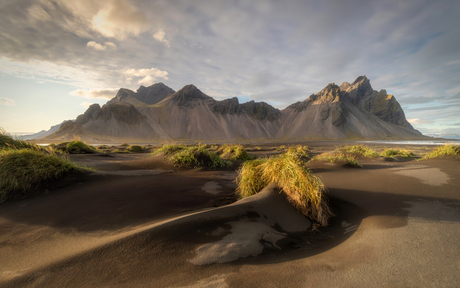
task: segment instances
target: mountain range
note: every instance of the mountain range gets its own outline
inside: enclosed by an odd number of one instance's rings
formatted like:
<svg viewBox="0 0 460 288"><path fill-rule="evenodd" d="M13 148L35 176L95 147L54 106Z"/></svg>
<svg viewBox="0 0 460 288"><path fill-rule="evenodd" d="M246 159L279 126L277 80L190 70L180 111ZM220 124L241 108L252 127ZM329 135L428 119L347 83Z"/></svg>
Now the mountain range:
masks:
<svg viewBox="0 0 460 288"><path fill-rule="evenodd" d="M84 114L78 116L75 121L64 122L57 131L44 136L46 140L62 141L77 138L87 141L99 141L119 139L156 140L234 141L243 140L297 140L342 139L422 139L426 138L407 121L403 110L393 95L387 94L385 90L374 91L367 76L360 76L352 83L344 82L339 86L333 83L329 84L319 92L308 97L303 101L295 103L282 110L277 109L266 103L252 101L240 104L237 97L218 101L205 94L193 85L187 85L176 92L162 83L158 83L148 87L141 86L136 92L123 88L118 91L115 97L102 106L93 103Z"/></svg>

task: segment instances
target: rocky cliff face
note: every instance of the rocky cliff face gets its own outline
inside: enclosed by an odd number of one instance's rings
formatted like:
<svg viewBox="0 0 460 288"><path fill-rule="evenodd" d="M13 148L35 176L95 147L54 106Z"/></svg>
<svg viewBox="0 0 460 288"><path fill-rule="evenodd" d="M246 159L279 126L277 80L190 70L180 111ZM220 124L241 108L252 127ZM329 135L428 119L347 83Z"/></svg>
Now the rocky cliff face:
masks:
<svg viewBox="0 0 460 288"><path fill-rule="evenodd" d="M392 139L401 139L422 137L421 133L415 130L407 121L400 105L392 95L388 95L384 89L379 92L372 89L369 79L365 76L359 76L352 84L345 82L338 86L333 83L329 85L317 94L312 95L304 101L295 103L283 110L283 123L278 136L287 135L288 138L328 138L332 139L351 138Z"/></svg>
<svg viewBox="0 0 460 288"><path fill-rule="evenodd" d="M249 102L240 104L236 97L218 101L205 94L193 85L188 85L176 92L161 83L146 87L141 86L136 92L126 89L120 89L115 97L102 107L97 104L91 105L86 112L78 117L75 124L96 135L119 137L132 137L150 139L236 140L251 139L296 139L300 140L317 139L410 139L424 137L408 123L401 107L394 97L387 94L385 90L374 91L367 76L360 76L352 84L345 82L339 86L333 83L328 85L318 93L310 96L304 101L295 103L281 111L263 102Z"/></svg>

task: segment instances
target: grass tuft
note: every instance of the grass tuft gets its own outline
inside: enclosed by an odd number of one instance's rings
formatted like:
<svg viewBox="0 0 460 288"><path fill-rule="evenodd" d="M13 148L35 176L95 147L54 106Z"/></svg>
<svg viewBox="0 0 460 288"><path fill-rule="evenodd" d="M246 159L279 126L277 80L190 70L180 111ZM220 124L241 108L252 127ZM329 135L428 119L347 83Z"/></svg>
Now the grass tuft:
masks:
<svg viewBox="0 0 460 288"><path fill-rule="evenodd" d="M333 215L328 206L323 194L326 190L320 179L313 175L299 158L294 153L286 153L275 157L265 158L261 158L245 162L239 170L237 180L237 192L241 198L251 196L259 192L267 185L273 181L287 197L290 203L298 210L306 216L312 219L323 226L327 226L329 218Z"/></svg>
<svg viewBox="0 0 460 288"><path fill-rule="evenodd" d="M33 195L34 188L43 183L75 172L92 170L90 169L73 163L65 157L59 156L51 150L45 151L41 151L28 148L20 150L6 149L0 151L0 203L9 200L19 199Z"/></svg>
<svg viewBox="0 0 460 288"><path fill-rule="evenodd" d="M374 150L368 146L362 145L349 145L347 146L343 146L338 148L339 151L343 153L350 154L354 154L358 157L363 157L370 158L379 156L379 154Z"/></svg>
<svg viewBox="0 0 460 288"><path fill-rule="evenodd" d="M185 145L181 144L166 144L161 147L153 151L152 154L155 155L161 153L163 153L167 155L173 154L179 152L179 151L187 148Z"/></svg>
<svg viewBox="0 0 460 288"><path fill-rule="evenodd" d="M439 146L429 153L419 160L421 160L435 158L449 156L456 156L456 157L460 156L460 145L450 144L445 144L447 145L443 145Z"/></svg>
<svg viewBox="0 0 460 288"><path fill-rule="evenodd" d="M415 154L412 152L406 149L385 149L380 155L384 157L394 157L399 156L405 158L414 158Z"/></svg>
<svg viewBox="0 0 460 288"><path fill-rule="evenodd" d="M17 149L30 148L38 150L40 148L35 144L34 144L24 141L15 139L8 134L4 129L0 127L0 149L8 148Z"/></svg>
<svg viewBox="0 0 460 288"><path fill-rule="evenodd" d="M346 154L338 152L330 152L328 153L323 153L316 156L312 158L312 161L327 161L333 163L337 162L338 161L345 161L348 166L360 168L362 167L362 165L358 163L357 159L355 155Z"/></svg>
<svg viewBox="0 0 460 288"><path fill-rule="evenodd" d="M129 146L125 149L131 152L141 152L145 149L143 147L136 145L131 145Z"/></svg>
<svg viewBox="0 0 460 288"><path fill-rule="evenodd" d="M217 153L221 153L221 157L224 159L235 160L251 160L255 157L249 154L248 154L246 150L244 149L242 145L230 145L224 144L217 152Z"/></svg>
<svg viewBox="0 0 460 288"><path fill-rule="evenodd" d="M63 142L58 144L54 146L54 149L62 151L71 154L79 154L94 153L96 150L96 148L83 142L79 140L75 140L71 142Z"/></svg>
<svg viewBox="0 0 460 288"><path fill-rule="evenodd" d="M287 149L285 153L288 153L293 154L300 158L305 158L309 159L310 157L310 151L308 146L297 145L299 146L290 147Z"/></svg>
<svg viewBox="0 0 460 288"><path fill-rule="evenodd" d="M227 161L219 157L219 155L204 148L198 147L186 147L171 155L168 159L174 163L174 165L181 167L183 166L200 167L206 167L214 169L224 167L229 167L233 165L232 161Z"/></svg>

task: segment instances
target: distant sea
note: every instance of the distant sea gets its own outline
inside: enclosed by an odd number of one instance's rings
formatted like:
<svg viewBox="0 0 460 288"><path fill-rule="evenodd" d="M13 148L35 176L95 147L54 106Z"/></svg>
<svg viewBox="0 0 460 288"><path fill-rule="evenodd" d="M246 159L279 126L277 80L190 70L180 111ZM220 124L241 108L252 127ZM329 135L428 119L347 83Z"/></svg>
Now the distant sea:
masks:
<svg viewBox="0 0 460 288"><path fill-rule="evenodd" d="M376 140L378 141L358 141L356 142L365 143L383 144L398 145L440 145L451 144L460 145L460 140L435 140L415 141L416 140L410 141L380 141Z"/></svg>

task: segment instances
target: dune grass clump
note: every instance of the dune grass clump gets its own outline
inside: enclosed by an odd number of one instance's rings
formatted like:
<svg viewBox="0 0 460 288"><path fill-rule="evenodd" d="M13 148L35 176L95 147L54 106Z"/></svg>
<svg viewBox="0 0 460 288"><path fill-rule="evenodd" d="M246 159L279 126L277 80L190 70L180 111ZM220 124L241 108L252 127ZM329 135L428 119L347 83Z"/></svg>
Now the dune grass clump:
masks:
<svg viewBox="0 0 460 288"><path fill-rule="evenodd" d="M179 151L187 148L185 145L181 144L166 144L161 147L157 149L152 152L153 155L161 153L163 153L167 155L172 154L179 152Z"/></svg>
<svg viewBox="0 0 460 288"><path fill-rule="evenodd" d="M346 145L348 146L343 146L338 148L339 151L343 153L350 154L354 154L358 156L359 157L363 157L370 158L379 156L379 154L374 150L368 146L362 145Z"/></svg>
<svg viewBox="0 0 460 288"><path fill-rule="evenodd" d="M346 154L338 152L330 152L328 153L324 153L317 155L311 159L313 160L311 161L326 161L332 163L334 163L340 161L344 161L348 166L353 167L360 168L363 166L362 165L358 163L356 156L348 154Z"/></svg>
<svg viewBox="0 0 460 288"><path fill-rule="evenodd" d="M255 157L249 154L248 154L246 150L244 149L242 145L229 145L225 144L216 152L221 153L221 157L224 159L235 160L251 160Z"/></svg>
<svg viewBox="0 0 460 288"><path fill-rule="evenodd" d="M450 144L445 144L447 145L443 145L439 146L429 153L419 160L421 160L435 158L447 156L453 156L457 157L460 156L460 145Z"/></svg>
<svg viewBox="0 0 460 288"><path fill-rule="evenodd" d="M308 146L305 146L300 145L296 146L287 148L287 151L284 153L290 153L295 155L300 158L310 158L310 151Z"/></svg>
<svg viewBox="0 0 460 288"><path fill-rule="evenodd" d="M168 159L174 163L174 165L181 167L183 166L200 167L207 167L212 169L228 167L232 166L234 164L230 161L224 160L215 153L208 150L204 148L198 147L187 147L170 156Z"/></svg>
<svg viewBox="0 0 460 288"><path fill-rule="evenodd" d="M34 149L38 147L36 144L31 143L24 141L15 139L10 135L2 128L0 126L0 149L5 148L19 149L28 148L32 148Z"/></svg>
<svg viewBox="0 0 460 288"><path fill-rule="evenodd" d="M71 142L64 142L57 144L54 148L61 151L71 154L79 154L94 153L96 150L96 148L83 142L79 140L75 140Z"/></svg>
<svg viewBox="0 0 460 288"><path fill-rule="evenodd" d="M312 219L323 226L327 226L329 218L333 215L328 206L323 194L326 190L320 179L313 175L299 158L294 153L286 153L275 157L265 158L261 158L245 162L239 170L237 180L237 193L242 198L251 196L257 193L270 183L274 182L287 197L290 203L298 210L306 216Z"/></svg>
<svg viewBox="0 0 460 288"><path fill-rule="evenodd" d="M72 173L92 170L92 169L77 165L66 158L56 154L51 150L43 151L27 148L22 150L8 149L0 150L0 203L10 199L20 199L34 194L34 188L43 183Z"/></svg>
<svg viewBox="0 0 460 288"><path fill-rule="evenodd" d="M97 147L98 150L107 149L111 148L110 147L106 145L101 145Z"/></svg>
<svg viewBox="0 0 460 288"><path fill-rule="evenodd" d="M395 157L397 156L405 158L414 158L415 154L412 152L406 149L387 149L383 151L380 155L384 157Z"/></svg>
<svg viewBox="0 0 460 288"><path fill-rule="evenodd" d="M131 152L141 152L145 149L144 148L138 145L131 145L129 146L125 149Z"/></svg>

